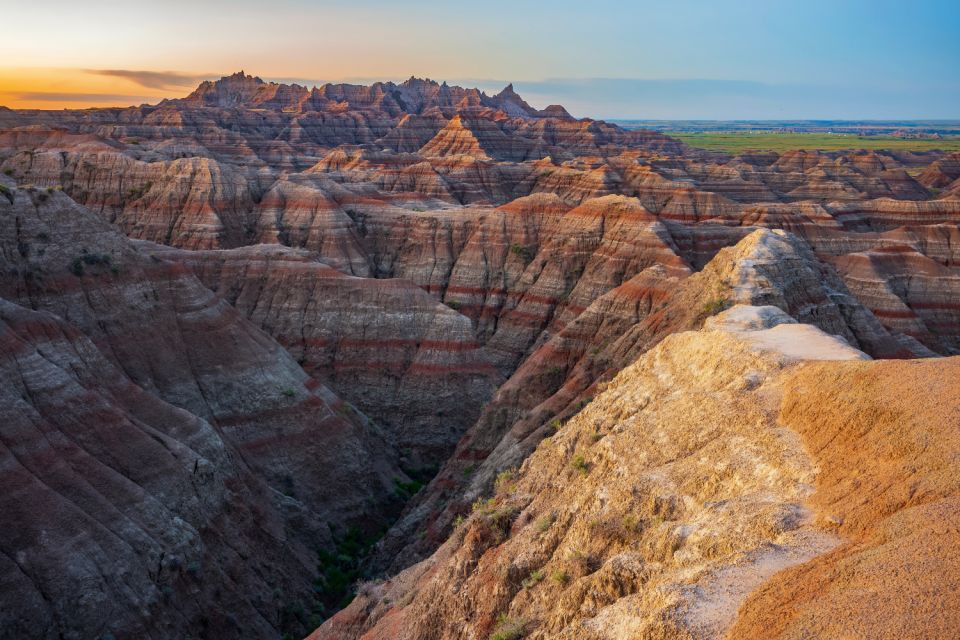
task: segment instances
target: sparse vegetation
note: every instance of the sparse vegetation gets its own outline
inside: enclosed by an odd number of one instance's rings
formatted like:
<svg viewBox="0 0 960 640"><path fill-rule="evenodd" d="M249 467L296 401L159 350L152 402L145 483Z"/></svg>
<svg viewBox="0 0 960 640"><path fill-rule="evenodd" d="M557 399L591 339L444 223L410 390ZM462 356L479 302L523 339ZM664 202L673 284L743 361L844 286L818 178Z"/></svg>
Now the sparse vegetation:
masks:
<svg viewBox="0 0 960 640"><path fill-rule="evenodd" d="M409 481L403 481L396 479L394 480L395 488L395 492L398 497L404 501L408 500L418 493L423 488L424 483L416 479L412 479Z"/></svg>
<svg viewBox="0 0 960 640"><path fill-rule="evenodd" d="M562 586L566 585L570 580L570 576L566 571L562 570L554 570L551 575L551 580L556 584Z"/></svg>
<svg viewBox="0 0 960 640"><path fill-rule="evenodd" d="M529 247L515 243L510 248L511 252L516 256L520 257L524 262L528 262L533 259L533 250Z"/></svg>
<svg viewBox="0 0 960 640"><path fill-rule="evenodd" d="M365 537L357 528L350 528L343 537L336 540L334 552L322 549L317 552L318 562L318 569L321 575L314 583L314 591L322 603L313 613L319 620L315 626L322 622L324 612L327 607L343 608L353 599L361 574L362 560L376 539L375 537Z"/></svg>
<svg viewBox="0 0 960 640"><path fill-rule="evenodd" d="M713 132L705 133L683 132L664 132L694 147L734 154L738 154L748 150L761 150L781 152L800 149L830 151L869 149L905 150L922 151L927 150L960 151L960 136L945 136L940 139L904 138L888 136L863 136L843 134L815 133L737 132Z"/></svg>
<svg viewBox="0 0 960 640"><path fill-rule="evenodd" d="M295 392L292 388L287 388L282 391L282 394L286 397L291 398L295 396Z"/></svg>
<svg viewBox="0 0 960 640"><path fill-rule="evenodd" d="M571 461L571 466L582 475L586 475L589 473L590 467L589 463L587 462L582 454L575 454Z"/></svg>
<svg viewBox="0 0 960 640"><path fill-rule="evenodd" d="M128 192L128 199L133 200L137 200L144 196L152 187L152 182L149 181L144 184L138 187L131 188Z"/></svg>
<svg viewBox="0 0 960 640"><path fill-rule="evenodd" d="M478 498L472 505L473 512L482 522L491 527L494 532L494 537L498 544L507 538L518 511L513 505L501 502L495 497L488 498Z"/></svg>
<svg viewBox="0 0 960 640"><path fill-rule="evenodd" d="M535 528L538 533L543 533L550 529L553 524L555 520L554 516L552 514L541 517L536 523Z"/></svg>
<svg viewBox="0 0 960 640"><path fill-rule="evenodd" d="M531 572L526 579L522 581L523 588L530 589L542 582L545 577L545 573L542 569L538 569Z"/></svg>
<svg viewBox="0 0 960 640"><path fill-rule="evenodd" d="M453 300L449 300L445 302L445 303L448 307L456 311L460 310L461 304L459 301Z"/></svg>
<svg viewBox="0 0 960 640"><path fill-rule="evenodd" d="M498 620L498 624L494 632L489 638L489 640L518 640L526 634L526 620L509 618L502 614Z"/></svg>
<svg viewBox="0 0 960 640"><path fill-rule="evenodd" d="M713 298L704 303L702 310L704 314L712 316L717 314L725 310L731 306L729 300L726 298L718 297L720 298Z"/></svg>
<svg viewBox="0 0 960 640"><path fill-rule="evenodd" d="M508 492L513 488L516 472L514 469L508 469L500 472L496 477L494 485L495 492L499 493Z"/></svg>
<svg viewBox="0 0 960 640"><path fill-rule="evenodd" d="M83 254L74 258L71 263L69 269L73 274L79 277L85 274L85 266L100 267L109 267L112 273L116 274L119 273L119 269L112 265L112 259L110 255L106 254L97 254L87 253L85 249Z"/></svg>

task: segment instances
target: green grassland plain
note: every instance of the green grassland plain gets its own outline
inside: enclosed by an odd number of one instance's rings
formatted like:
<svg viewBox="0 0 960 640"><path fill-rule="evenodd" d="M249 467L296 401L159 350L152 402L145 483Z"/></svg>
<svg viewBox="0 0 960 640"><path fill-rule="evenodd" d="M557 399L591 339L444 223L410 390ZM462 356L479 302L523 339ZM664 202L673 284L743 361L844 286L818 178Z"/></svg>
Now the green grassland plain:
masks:
<svg viewBox="0 0 960 640"><path fill-rule="evenodd" d="M861 136L850 134L757 132L687 132L665 131L666 134L679 139L691 146L708 150L736 154L749 150L769 150L779 152L801 149L810 150L835 151L864 149L879 150L923 151L938 150L949 152L960 152L960 136L945 136L939 139L927 138L908 138L888 136Z"/></svg>

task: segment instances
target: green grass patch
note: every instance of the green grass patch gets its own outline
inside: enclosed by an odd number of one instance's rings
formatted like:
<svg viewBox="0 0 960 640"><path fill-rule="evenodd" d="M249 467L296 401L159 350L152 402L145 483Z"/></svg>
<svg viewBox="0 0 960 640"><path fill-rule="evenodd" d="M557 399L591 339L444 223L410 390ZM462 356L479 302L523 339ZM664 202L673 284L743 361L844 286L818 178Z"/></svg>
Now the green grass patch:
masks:
<svg viewBox="0 0 960 640"><path fill-rule="evenodd" d="M757 150L781 152L799 149L829 151L839 151L865 149L874 150L925 151L940 150L948 152L960 151L960 136L946 136L941 139L903 138L888 136L860 136L848 134L751 132L712 132L702 133L680 132L665 132L671 136L677 138L691 146L708 150L736 154L749 150Z"/></svg>

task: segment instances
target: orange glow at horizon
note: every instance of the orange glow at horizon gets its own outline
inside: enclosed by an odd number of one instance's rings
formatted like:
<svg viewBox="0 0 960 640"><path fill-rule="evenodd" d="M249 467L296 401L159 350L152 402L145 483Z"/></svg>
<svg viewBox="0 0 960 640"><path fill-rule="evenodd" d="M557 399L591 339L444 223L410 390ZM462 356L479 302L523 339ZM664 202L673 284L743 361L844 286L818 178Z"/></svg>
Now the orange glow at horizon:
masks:
<svg viewBox="0 0 960 640"><path fill-rule="evenodd" d="M0 67L0 105L16 109L76 109L94 107L127 106L156 102L164 98L184 96L196 86L170 86L160 89L146 87L134 80L75 69L39 68L14 68Z"/></svg>

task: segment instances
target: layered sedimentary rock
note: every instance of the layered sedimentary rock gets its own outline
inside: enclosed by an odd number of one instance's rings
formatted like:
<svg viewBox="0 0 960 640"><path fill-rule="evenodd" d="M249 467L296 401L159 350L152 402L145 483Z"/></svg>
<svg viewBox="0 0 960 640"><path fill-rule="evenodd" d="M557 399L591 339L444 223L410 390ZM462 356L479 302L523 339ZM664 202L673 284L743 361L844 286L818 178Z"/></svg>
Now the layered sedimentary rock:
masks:
<svg viewBox="0 0 960 640"><path fill-rule="evenodd" d="M781 231L758 230L732 248L722 250L701 272L691 275L689 269L652 266L605 294L532 353L498 391L479 419L457 446L457 450L430 485L416 499L377 550L375 562L394 570L404 567L446 537L455 518L463 515L473 501L490 489L498 473L521 463L543 438L580 410L602 383L671 334L699 328L708 317L734 304L772 305L876 355L887 358L932 356L933 352L915 340L916 334L907 327L886 327L852 295L835 272L821 263L802 241ZM413 531L428 531L428 535L410 543Z"/></svg>
<svg viewBox="0 0 960 640"><path fill-rule="evenodd" d="M4 548L28 554L23 575L7 572L3 611L24 609L25 635L82 637L152 631L153 636L264 637L305 630L314 587L334 606L361 562L342 553L323 555L320 582L313 549L367 544L362 535L383 528L433 469L441 469L378 546L367 571L400 570L435 551L461 516L470 520L435 557L370 590L321 634L348 637L375 625L374 637L487 637L502 623L502 635L628 637L639 633L714 636L734 623L735 607L775 569L804 560L853 534L820 526L806 492L821 460L771 421L794 365L796 343L816 342L814 352L904 358L954 354L960 347L957 277L960 252L960 181L955 154L872 151L719 154L695 150L665 135L572 116L561 107L534 108L509 86L496 95L427 80L315 87L267 82L241 73L202 84L186 98L132 108L50 112L0 110L0 247L5 274L0 286L11 349L4 380L19 411L42 414L46 431L72 439L77 424L100 439L83 444L94 469L109 468L113 484L62 475L104 489L88 514L129 543L119 567L91 590L123 605L98 610L66 592L104 567L101 554L79 578L68 570L68 553L43 553L38 537L9 532ZM736 627L749 634L816 635L833 610L814 590L895 549L865 530L860 551L752 595ZM623 408L631 420L605 413L604 386L626 367L644 380ZM500 474L525 463L523 490L543 494L532 502L507 490L472 516L468 505L489 492ZM549 435L573 447L574 479L605 469L590 499L571 484L567 467L541 441ZM182 471L197 438L224 488L196 498L199 466ZM517 546L489 539L508 535L499 506L536 511L537 535L514 523ZM590 457L612 424L626 432L643 423L609 459ZM94 426L101 409L131 452L158 459L156 474ZM47 488L33 485L29 492L7 494L10 510L54 500ZM725 401L712 420L686 424L685 401L703 396L705 410ZM676 424L661 424L644 409L647 396L676 412ZM59 416L63 388L98 401ZM180 518L202 543L170 541L169 518ZM556 521L561 558L536 547ZM42 510L24 520L35 533L57 518ZM39 439L19 421L7 447ZM839 338L829 339L809 328L768 328L789 322L781 313ZM771 307L710 319L733 304ZM676 449L690 435L717 447ZM53 486L53 473L36 463L29 472ZM165 454L141 436L160 432ZM217 578L198 581L195 560ZM770 332L743 337L744 323ZM588 557L566 558L566 549L582 547ZM745 558L761 568L738 574ZM816 608L788 608L806 597ZM629 457L629 473L613 464Z"/></svg>
<svg viewBox="0 0 960 640"><path fill-rule="evenodd" d="M511 634L531 638L717 637L823 635L859 627L872 637L897 637L915 628L917 607L931 617L930 636L946 638L958 623L954 563L949 542L956 518L957 480L948 470L959 443L944 431L956 411L952 377L941 375L944 364L875 363L840 339L796 322L777 308L737 306L709 321L702 331L674 334L618 374L588 406L542 443L518 471L502 475L495 493L482 501L432 557L383 582L370 584L349 607L322 626L311 638L461 638ZM886 412L890 404L918 409L903 432L898 411ZM851 491L854 481L877 500L868 507ZM919 444L932 438L942 445L939 453L928 458ZM841 470L849 455L859 472L856 480ZM945 572L925 571L921 562L944 563ZM900 446L891 450L887 429L897 429ZM923 545L911 555L900 554L913 543ZM844 415L864 426L848 430ZM876 617L876 601L883 602L883 622ZM875 598L865 602L861 589L869 587ZM937 400L926 394L931 383L938 389ZM879 581L881 571L897 577Z"/></svg>
<svg viewBox="0 0 960 640"><path fill-rule="evenodd" d="M405 455L404 465L413 468L428 466L445 457L488 400L500 379L475 339L470 321L411 283L401 280L380 280L351 277L317 260L316 254L273 245L260 245L227 251L187 252L154 248L151 254L188 265L200 280L286 348L308 374L330 386L380 424Z"/></svg>
<svg viewBox="0 0 960 640"><path fill-rule="evenodd" d="M5 350L3 414L7 512L21 514L3 542L11 588L2 590L5 611L25 611L3 619L3 633L39 637L80 637L109 632L163 638L203 632L212 637L229 637L245 622L263 636L305 623L290 611L313 606L309 582L317 575L311 548L326 545L349 526L379 527L394 506L394 481L405 479L388 435L301 368L281 346L199 282L186 266L140 253L116 230L56 190L7 189L11 198L0 198ZM116 603L117 617L104 614L102 602Z"/></svg>

